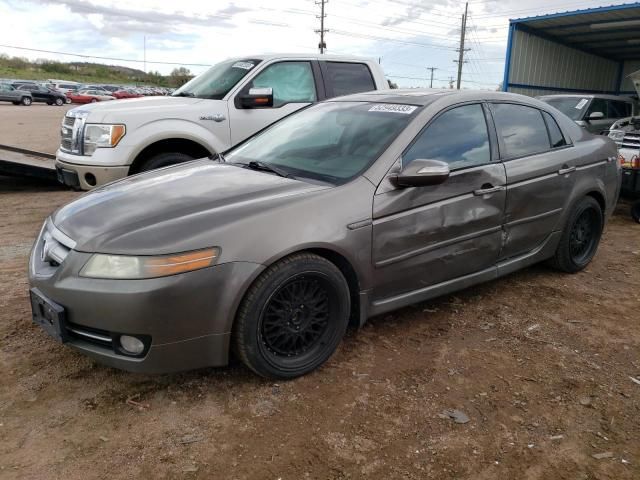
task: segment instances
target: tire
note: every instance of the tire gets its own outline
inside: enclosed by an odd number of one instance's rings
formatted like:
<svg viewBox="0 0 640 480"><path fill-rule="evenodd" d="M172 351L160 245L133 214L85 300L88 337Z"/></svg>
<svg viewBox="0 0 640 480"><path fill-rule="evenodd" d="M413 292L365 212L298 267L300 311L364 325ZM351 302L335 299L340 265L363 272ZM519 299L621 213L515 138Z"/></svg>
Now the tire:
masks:
<svg viewBox="0 0 640 480"><path fill-rule="evenodd" d="M22 97L20 103L25 106L30 106L32 103L32 99L29 97Z"/></svg>
<svg viewBox="0 0 640 480"><path fill-rule="evenodd" d="M325 258L309 253L299 253L283 259L265 270L248 290L238 310L232 334L233 349L244 364L260 376L279 379L291 379L311 372L327 361L335 351L346 331L350 313L350 297L348 285L340 270Z"/></svg>
<svg viewBox="0 0 640 480"><path fill-rule="evenodd" d="M90 102L91 103L96 103L98 100L94 98L92 98Z"/></svg>
<svg viewBox="0 0 640 480"><path fill-rule="evenodd" d="M60 106L64 105L65 101L61 98L56 98L55 100L55 104L56 106Z"/></svg>
<svg viewBox="0 0 640 480"><path fill-rule="evenodd" d="M569 273L575 273L585 268L595 255L601 236L604 224L603 213L599 204L594 198L587 196L578 201L574 206L570 213L555 254L551 261L552 266L559 270Z"/></svg>
<svg viewBox="0 0 640 480"><path fill-rule="evenodd" d="M21 102L19 101L13 101L12 104L15 105L20 105Z"/></svg>
<svg viewBox="0 0 640 480"><path fill-rule="evenodd" d="M54 103L49 101L47 102L46 102L48 106L52 106L53 104Z"/></svg>
<svg viewBox="0 0 640 480"><path fill-rule="evenodd" d="M71 104L72 102L73 101L69 98L65 98L65 103L67 104Z"/></svg>
<svg viewBox="0 0 640 480"><path fill-rule="evenodd" d="M636 201L632 204L631 209L631 215L634 220L638 223L640 223L640 201Z"/></svg>
<svg viewBox="0 0 640 480"><path fill-rule="evenodd" d="M167 152L158 154L145 161L140 167L139 172L144 172L189 161L194 159L192 156L178 152Z"/></svg>

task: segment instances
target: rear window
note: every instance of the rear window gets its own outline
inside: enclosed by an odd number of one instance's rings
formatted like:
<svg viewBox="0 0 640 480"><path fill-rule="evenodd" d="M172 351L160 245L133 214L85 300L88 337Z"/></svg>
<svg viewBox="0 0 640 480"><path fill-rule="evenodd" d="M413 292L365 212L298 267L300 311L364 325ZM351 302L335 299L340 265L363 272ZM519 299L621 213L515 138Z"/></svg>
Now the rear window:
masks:
<svg viewBox="0 0 640 480"><path fill-rule="evenodd" d="M325 64L328 76L327 80L329 92L332 96L339 96L368 91L375 90L375 85L370 71L367 65L359 63L327 62Z"/></svg>
<svg viewBox="0 0 640 480"><path fill-rule="evenodd" d="M546 126L540 111L531 107L512 104L493 104L494 118L498 133L501 138L506 151L504 157L511 158L526 156L544 152L550 150L550 144Z"/></svg>

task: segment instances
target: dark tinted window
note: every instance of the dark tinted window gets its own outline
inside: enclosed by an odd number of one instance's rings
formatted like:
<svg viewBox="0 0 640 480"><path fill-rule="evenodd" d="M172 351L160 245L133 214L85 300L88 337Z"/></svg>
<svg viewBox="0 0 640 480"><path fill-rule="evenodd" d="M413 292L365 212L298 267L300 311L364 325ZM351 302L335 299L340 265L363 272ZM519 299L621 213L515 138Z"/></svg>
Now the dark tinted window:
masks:
<svg viewBox="0 0 640 480"><path fill-rule="evenodd" d="M600 112L604 114L604 118L608 118L607 113L607 101L603 99L598 98L594 98L591 103L588 110L587 115L587 119L589 115L595 112Z"/></svg>
<svg viewBox="0 0 640 480"><path fill-rule="evenodd" d="M520 105L508 104L493 104L494 118L498 134L503 141L505 150L503 157L511 158L535 154L549 150L550 146L547 130L540 111L534 108Z"/></svg>
<svg viewBox="0 0 640 480"><path fill-rule="evenodd" d="M348 95L349 94L375 90L374 82L368 67L364 64L352 63L330 62L326 62L326 70L328 77L329 90L332 91L334 96Z"/></svg>
<svg viewBox="0 0 640 480"><path fill-rule="evenodd" d="M609 112L608 118L623 118L631 116L631 104L626 102L618 101L608 101L609 107L608 113Z"/></svg>
<svg viewBox="0 0 640 480"><path fill-rule="evenodd" d="M487 127L485 117L481 105L477 104L454 108L447 111L438 117L424 130L420 133L415 142L403 156L403 165L405 166L415 159L430 159L439 160L449 163L451 169L460 168L484 164L490 162L490 147Z"/></svg>
<svg viewBox="0 0 640 480"><path fill-rule="evenodd" d="M567 143L560 129L555 120L551 115L546 112L543 112L548 129L552 147L556 148L567 145Z"/></svg>

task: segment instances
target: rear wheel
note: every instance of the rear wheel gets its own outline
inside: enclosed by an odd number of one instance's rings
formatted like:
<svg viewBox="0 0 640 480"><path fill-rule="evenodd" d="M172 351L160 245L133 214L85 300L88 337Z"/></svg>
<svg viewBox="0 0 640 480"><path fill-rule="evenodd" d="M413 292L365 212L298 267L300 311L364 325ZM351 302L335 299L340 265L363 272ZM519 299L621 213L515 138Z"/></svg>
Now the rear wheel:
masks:
<svg viewBox="0 0 640 480"><path fill-rule="evenodd" d="M25 106L30 106L32 103L32 99L29 97L22 97L20 103Z"/></svg>
<svg viewBox="0 0 640 480"><path fill-rule="evenodd" d="M96 103L97 101L97 99L96 98L92 98L91 101L91 103Z"/></svg>
<svg viewBox="0 0 640 480"><path fill-rule="evenodd" d="M640 223L640 201L637 201L632 204L631 209L631 215L634 220L638 223Z"/></svg>
<svg viewBox="0 0 640 480"><path fill-rule="evenodd" d="M186 154L178 152L164 152L156 155L150 158L143 163L139 170L141 172L147 171L193 160L194 158Z"/></svg>
<svg viewBox="0 0 640 480"><path fill-rule="evenodd" d="M585 268L590 262L597 251L604 223L603 213L599 204L594 198L587 196L580 200L573 208L569 216L556 252L551 262L554 267L568 273L575 273Z"/></svg>
<svg viewBox="0 0 640 480"><path fill-rule="evenodd" d="M67 97L66 99L65 97L65 103L67 104L71 104L72 102L72 100L71 99Z"/></svg>
<svg viewBox="0 0 640 480"><path fill-rule="evenodd" d="M236 353L247 366L259 375L270 378L290 379L309 373L324 363L335 351L344 336L348 323L350 311L350 297L347 282L338 267L322 257L308 253L300 253L284 259L268 268L249 289L239 309L233 332L233 343Z"/></svg>
<svg viewBox="0 0 640 480"><path fill-rule="evenodd" d="M56 106L61 106L66 102L61 98L56 98L55 103Z"/></svg>

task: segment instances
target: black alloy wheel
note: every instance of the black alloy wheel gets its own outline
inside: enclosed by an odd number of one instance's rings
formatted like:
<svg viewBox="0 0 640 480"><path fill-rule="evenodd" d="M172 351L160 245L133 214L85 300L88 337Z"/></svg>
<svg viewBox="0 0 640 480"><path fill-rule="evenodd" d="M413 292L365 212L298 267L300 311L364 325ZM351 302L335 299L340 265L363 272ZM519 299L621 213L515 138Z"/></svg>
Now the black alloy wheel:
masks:
<svg viewBox="0 0 640 480"><path fill-rule="evenodd" d="M593 197L587 196L578 201L571 211L569 215L555 254L551 261L554 267L568 273L575 273L585 268L593 258L597 250L604 225L604 217L600 205Z"/></svg>
<svg viewBox="0 0 640 480"><path fill-rule="evenodd" d="M306 252L292 255L276 263L265 270L248 290L240 306L233 329L233 339L234 351L247 366L259 375L270 378L290 379L309 373L320 366L333 354L346 332L350 313L350 294L348 285L341 271L332 263L323 257Z"/></svg>

